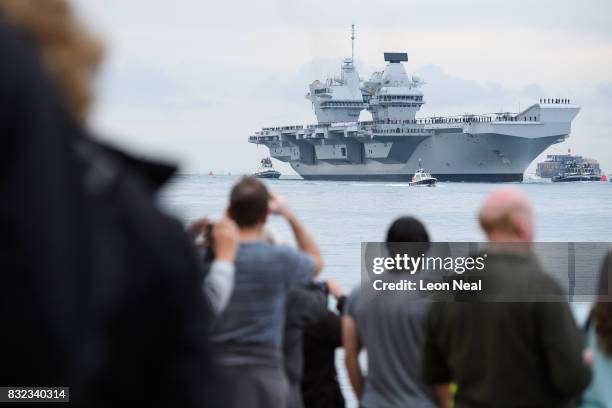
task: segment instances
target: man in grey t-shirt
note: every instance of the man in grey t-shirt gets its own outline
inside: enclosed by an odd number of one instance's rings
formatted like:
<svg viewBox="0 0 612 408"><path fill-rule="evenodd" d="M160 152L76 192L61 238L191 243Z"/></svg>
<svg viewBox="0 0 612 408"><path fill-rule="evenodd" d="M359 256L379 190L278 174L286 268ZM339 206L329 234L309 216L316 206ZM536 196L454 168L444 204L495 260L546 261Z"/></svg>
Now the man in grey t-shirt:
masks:
<svg viewBox="0 0 612 408"><path fill-rule="evenodd" d="M210 337L217 355L221 403L224 408L241 407L283 407L287 406L288 386L283 367L282 354L282 340L288 291L294 286L311 282L322 268L322 260L318 247L286 203L277 196L270 195L263 183L251 177L245 177L232 188L228 215L239 227L240 245L235 261L235 280L233 293L226 308L213 324ZM300 250L281 245L273 245L265 242L264 227L269 213L283 216L291 227Z"/></svg>
<svg viewBox="0 0 612 408"><path fill-rule="evenodd" d="M432 408L436 407L434 390L421 381L421 358L426 316L431 303L425 298L415 297L410 299L403 293L391 293L373 294L368 291L361 292L358 287L348 298L345 313L342 319L343 343L345 350L346 366L353 389L363 408L384 408L403 407ZM417 220L411 217L403 217L396 220L388 231L387 242L416 242L429 243L429 237L423 225ZM359 366L358 357L362 346L368 353L368 372L365 380Z"/></svg>

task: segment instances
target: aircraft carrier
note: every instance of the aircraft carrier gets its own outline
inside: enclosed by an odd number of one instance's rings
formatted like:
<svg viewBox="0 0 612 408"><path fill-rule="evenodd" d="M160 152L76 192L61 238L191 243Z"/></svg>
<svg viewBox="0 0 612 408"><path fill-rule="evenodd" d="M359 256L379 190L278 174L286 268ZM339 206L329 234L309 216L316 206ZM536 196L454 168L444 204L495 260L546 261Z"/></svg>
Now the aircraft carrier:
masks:
<svg viewBox="0 0 612 408"><path fill-rule="evenodd" d="M581 108L564 98L544 98L518 113L506 112L450 116L416 117L425 100L421 89L424 83L418 76L407 74L403 64L408 61L407 53L384 53L385 69L375 73L367 80L361 80L353 63L354 50L351 57L343 60L339 77L311 83L306 98L311 101L318 124L266 127L249 137L249 142L267 146L272 157L290 164L299 175L308 180L364 180L409 181L421 163L439 181L515 182L522 181L524 171L536 157L551 145L565 140L571 132L571 123ZM371 113L373 121L358 121L360 113L365 109Z"/></svg>

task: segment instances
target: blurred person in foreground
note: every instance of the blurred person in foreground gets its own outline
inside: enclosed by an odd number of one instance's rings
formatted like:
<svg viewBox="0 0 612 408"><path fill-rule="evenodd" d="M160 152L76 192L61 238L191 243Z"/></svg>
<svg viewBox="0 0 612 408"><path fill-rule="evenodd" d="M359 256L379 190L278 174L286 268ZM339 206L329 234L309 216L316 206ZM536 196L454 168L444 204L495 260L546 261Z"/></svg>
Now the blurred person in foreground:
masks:
<svg viewBox="0 0 612 408"><path fill-rule="evenodd" d="M345 402L341 391L335 364L335 352L337 348L342 347L341 316L344 310L346 299L341 287L336 281L329 279L324 282L324 291L336 300L336 312L327 309L321 318L304 328L303 341L303 358L304 362L301 386L303 400L305 408L344 408Z"/></svg>
<svg viewBox="0 0 612 408"><path fill-rule="evenodd" d="M226 308L212 326L211 335L219 367L218 372L221 382L219 396L224 407L287 407L289 392L283 365L282 344L288 293L291 288L300 284L310 284L322 268L322 259L318 247L286 202L278 196L270 194L263 182L251 177L244 177L231 190L227 214L239 227L240 245L235 261L235 280L234 291ZM265 231L266 222L270 214L277 214L284 217L293 231L299 250L283 245L273 245L267 241Z"/></svg>
<svg viewBox="0 0 612 408"><path fill-rule="evenodd" d="M612 303L611 299L612 293L610 284L612 280L612 252L609 252L604 261L600 272L599 289L599 298L593 307L592 311L587 323L587 341L590 357L593 362L593 381L582 396L581 408L607 408L612 407Z"/></svg>
<svg viewBox="0 0 612 408"><path fill-rule="evenodd" d="M4 140L0 179L0 222L4 242L0 249L1 314L4 327L0 342L0 384L7 386L70 386L70 406L174 406L191 407L214 406L212 359L206 339L211 313L202 294L200 272L190 243L179 222L161 213L154 203L156 189L175 171L172 167L139 160L91 140L85 125L92 100L91 81L102 54L101 46L77 22L68 3L62 0L0 0L0 130ZM218 230L219 251L232 255L235 238L226 230Z"/></svg>
<svg viewBox="0 0 612 408"><path fill-rule="evenodd" d="M489 240L485 273L498 284L496 295L503 299L519 294L526 302L435 302L428 317L423 366L423 377L426 382L433 385L457 383L456 408L489 406L502 407L571 407L590 382L590 370L583 356L584 346L581 333L577 327L567 302L559 301L551 302L537 296L552 295L559 299L564 295L557 283L545 273L529 246L534 237L533 210L528 197L519 189L505 187L496 190L487 197L480 210L479 221Z"/></svg>
<svg viewBox="0 0 612 408"><path fill-rule="evenodd" d="M349 296L342 322L343 345L345 352L345 362L351 384L362 408L413 407L436 407L436 399L434 388L423 383L420 375L422 342L424 337L425 319L431 303L427 298L400 292L371 293L357 288ZM417 243L421 245L404 248L409 252L415 251L414 256L418 256L427 251L430 241L428 233L422 223L413 217L403 217L394 221L388 230L386 243ZM362 346L367 352L368 360L367 379L363 376L358 359ZM393 272L393 279L410 279L410 272ZM400 249L397 245L387 245L390 252Z"/></svg>

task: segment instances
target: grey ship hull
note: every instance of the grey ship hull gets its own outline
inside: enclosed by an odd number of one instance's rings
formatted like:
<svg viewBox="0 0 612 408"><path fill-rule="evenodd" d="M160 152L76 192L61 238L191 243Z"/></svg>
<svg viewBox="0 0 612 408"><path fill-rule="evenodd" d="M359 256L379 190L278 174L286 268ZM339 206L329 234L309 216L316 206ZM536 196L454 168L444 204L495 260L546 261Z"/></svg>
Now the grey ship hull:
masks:
<svg viewBox="0 0 612 408"><path fill-rule="evenodd" d="M376 126L366 122L311 126L305 127L266 128L250 137L249 142L268 146L272 157L290 164L299 175L308 180L398 181L408 182L419 167L419 160L428 172L440 181L495 182L521 182L526 169L536 157L553 144L564 141L571 132L571 122L581 108L570 104L536 104L509 119L505 117L456 120L451 118L418 119L416 132L405 132L393 125Z"/></svg>
<svg viewBox="0 0 612 408"><path fill-rule="evenodd" d="M355 175L301 175L302 178L306 180L329 181L362 181L385 182L406 182L410 180L412 176L411 174L377 174ZM500 173L498 174L432 174L438 181L445 182L488 182L492 183L507 182L519 182L523 181L523 174L504 174Z"/></svg>
<svg viewBox="0 0 612 408"><path fill-rule="evenodd" d="M409 181L419 165L419 158L430 173L440 181L493 182L522 182L524 171L535 158L549 146L564 139L564 135L557 135L532 139L496 134L466 134L456 132L435 135L422 141L410 155L410 159L405 163L384 163L374 160L367 160L358 164L345 163L341 164L319 161L314 164L308 164L297 161L290 161L292 168L305 179L310 180L389 181Z"/></svg>

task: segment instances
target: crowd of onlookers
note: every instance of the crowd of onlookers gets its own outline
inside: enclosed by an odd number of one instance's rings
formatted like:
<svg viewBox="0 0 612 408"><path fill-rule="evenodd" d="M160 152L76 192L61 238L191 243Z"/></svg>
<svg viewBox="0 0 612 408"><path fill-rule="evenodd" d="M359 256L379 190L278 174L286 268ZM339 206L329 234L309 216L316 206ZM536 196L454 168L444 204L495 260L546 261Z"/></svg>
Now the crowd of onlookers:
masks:
<svg viewBox="0 0 612 408"><path fill-rule="evenodd" d="M0 250L1 287L0 386L69 386L72 406L86 406L261 407L343 407L345 403L338 381L335 354L341 348L352 388L361 407L612 407L612 303L606 301L611 270L609 253L601 269L600 300L594 304L586 328L578 328L567 302L439 302L402 293L373 296L357 287L347 297L335 280L318 278L325 265L316 242L284 198L272 193L258 180L247 176L232 186L225 218L214 222L202 217L185 230L180 223L161 212L155 204L155 192L173 174L174 168L133 157L93 140L85 121L92 98L91 79L103 49L75 20L66 0L0 0L0 129L5 141L0 184L0 222L4 240ZM534 236L533 212L528 197L516 188L499 188L489 195L480 208L479 222L490 243L486 272L496 277L503 293L563 295L559 285L544 271L529 246ZM426 247L430 240L426 226L413 217L400 217L387 230L386 242L418 242ZM285 218L293 233L297 248L277 243L265 224L272 214ZM358 358L362 350L367 351L367 374ZM499 243L518 243L511 251ZM328 307L328 297L334 298L333 310Z"/></svg>
<svg viewBox="0 0 612 408"><path fill-rule="evenodd" d="M501 291L495 295L519 294L530 301L435 302L434 298L402 292L377 294L357 288L346 298L334 280L318 285L316 278L322 267L321 257L316 245L283 199L269 193L261 181L246 177L232 188L227 216L237 224L239 249L228 271L234 278L233 292L225 309L213 322L210 335L217 360L222 402L228 406L344 407L334 364L334 349L344 347L346 369L354 392L362 407L450 407L453 400L456 407L502 406L513 407L603 406L612 402L608 397L612 359L609 353L608 314L612 303L596 302L592 319L587 331L589 342L588 347L567 303L558 300L564 293L554 279L545 272L528 245L534 237L533 212L528 198L520 189L500 188L489 195L480 209L479 222L489 240L486 274L494 276ZM411 217L401 217L394 221L387 232L387 243L429 243L429 234L421 222ZM266 232L266 220L271 213L285 216L294 232L298 249L275 244ZM602 268L600 294L607 294L609 255ZM326 293L330 293L338 300L338 314L327 309ZM363 348L367 351L367 375L363 374L358 355ZM542 294L559 296L554 302L538 298Z"/></svg>

